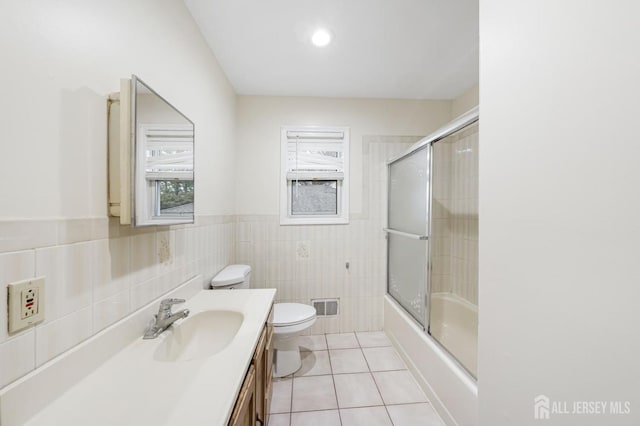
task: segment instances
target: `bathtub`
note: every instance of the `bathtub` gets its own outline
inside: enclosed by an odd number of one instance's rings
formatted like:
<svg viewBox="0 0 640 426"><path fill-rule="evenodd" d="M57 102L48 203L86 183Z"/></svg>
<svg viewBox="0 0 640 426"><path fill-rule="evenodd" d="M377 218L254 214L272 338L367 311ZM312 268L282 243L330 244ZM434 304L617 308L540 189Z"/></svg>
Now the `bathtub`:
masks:
<svg viewBox="0 0 640 426"><path fill-rule="evenodd" d="M430 336L422 328L392 297L386 294L384 304L384 329L398 351L405 361L436 410L447 425L478 426L478 402L476 381L459 363ZM464 333L471 334L471 326L465 326L465 320L474 319L477 326L477 310L471 309L472 305L460 300L455 296L436 292L432 297L432 308L433 312L432 331L438 333L439 338L463 355L456 355L470 364L474 371L476 364L475 345L473 340L465 341Z"/></svg>
<svg viewBox="0 0 640 426"><path fill-rule="evenodd" d="M477 306L451 293L433 293L431 297L431 323L430 330L431 334L439 342L475 377L477 376L477 346L478 312Z"/></svg>

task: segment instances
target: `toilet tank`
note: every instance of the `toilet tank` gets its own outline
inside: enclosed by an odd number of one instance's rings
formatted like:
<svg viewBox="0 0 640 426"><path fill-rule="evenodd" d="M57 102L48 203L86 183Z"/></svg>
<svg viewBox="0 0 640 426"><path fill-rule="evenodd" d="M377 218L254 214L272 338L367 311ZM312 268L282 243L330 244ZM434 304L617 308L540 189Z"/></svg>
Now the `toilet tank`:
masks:
<svg viewBox="0 0 640 426"><path fill-rule="evenodd" d="M251 268L249 265L237 264L232 265L228 265L214 277L212 279L210 284L212 289L246 289L250 288L250 280Z"/></svg>

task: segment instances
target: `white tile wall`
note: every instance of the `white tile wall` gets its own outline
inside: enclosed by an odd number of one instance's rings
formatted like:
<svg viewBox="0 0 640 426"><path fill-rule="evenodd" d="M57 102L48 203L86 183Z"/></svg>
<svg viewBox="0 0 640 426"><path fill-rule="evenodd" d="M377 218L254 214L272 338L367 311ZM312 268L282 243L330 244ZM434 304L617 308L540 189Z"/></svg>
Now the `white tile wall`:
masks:
<svg viewBox="0 0 640 426"><path fill-rule="evenodd" d="M125 316L132 311L131 306L131 295L129 289L127 289L110 297L96 301L93 304L92 333L94 334L114 323Z"/></svg>
<svg viewBox="0 0 640 426"><path fill-rule="evenodd" d="M51 322L78 311L91 305L92 283L92 244L88 242L78 243L35 250L36 258L36 276L45 276L45 323Z"/></svg>
<svg viewBox="0 0 640 426"><path fill-rule="evenodd" d="M0 245L0 290L6 295L6 284L40 275L45 275L45 321L29 329L9 336L7 332L6 297L0 298L0 389L129 314L197 274L202 274L206 282L226 265L234 261L234 218L230 216L196 217L196 225L152 228L136 230L118 225L116 221L92 218L54 221L2 221L0 230L12 230L7 233L14 242L2 241ZM39 238L31 235L35 231L42 232L45 237ZM25 250L11 251L15 246Z"/></svg>
<svg viewBox="0 0 640 426"><path fill-rule="evenodd" d="M94 271L93 304L120 293L128 291L131 285L132 279L131 272L130 251L131 237L119 237L121 238L104 239L98 240L93 242L95 254L92 258Z"/></svg>
<svg viewBox="0 0 640 426"><path fill-rule="evenodd" d="M27 331L22 333L15 337L0 344L0 364L3 368L0 368L0 383L6 384L26 374L35 368L35 332L32 328Z"/></svg>
<svg viewBox="0 0 640 426"><path fill-rule="evenodd" d="M35 328L36 346L36 367L40 366L51 359L78 344L92 335L92 306L87 307L74 311L67 315L59 319L46 321Z"/></svg>
<svg viewBox="0 0 640 426"><path fill-rule="evenodd" d="M386 223L386 160L406 149L420 137L364 136L363 141L363 213L351 215L349 225L280 226L278 215L245 215L237 217L236 238L236 262L252 265L252 286L259 288L277 288L277 301L307 303L313 298L340 298L340 316L320 318L307 333L312 334L381 330L383 323L383 297L386 291L386 244L385 235L382 231ZM344 267L348 261L349 268Z"/></svg>

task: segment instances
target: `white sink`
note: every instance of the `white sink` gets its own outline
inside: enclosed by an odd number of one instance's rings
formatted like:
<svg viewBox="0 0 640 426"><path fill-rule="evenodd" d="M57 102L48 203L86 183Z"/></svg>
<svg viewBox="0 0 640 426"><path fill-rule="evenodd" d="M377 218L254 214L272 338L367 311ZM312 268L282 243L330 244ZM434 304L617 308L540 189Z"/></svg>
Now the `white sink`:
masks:
<svg viewBox="0 0 640 426"><path fill-rule="evenodd" d="M243 323L244 315L240 312L224 310L213 310L201 312L173 324L171 328L164 332L166 334L165 339L156 350L154 354L154 359L163 362L176 362L207 358L220 352L230 344Z"/></svg>

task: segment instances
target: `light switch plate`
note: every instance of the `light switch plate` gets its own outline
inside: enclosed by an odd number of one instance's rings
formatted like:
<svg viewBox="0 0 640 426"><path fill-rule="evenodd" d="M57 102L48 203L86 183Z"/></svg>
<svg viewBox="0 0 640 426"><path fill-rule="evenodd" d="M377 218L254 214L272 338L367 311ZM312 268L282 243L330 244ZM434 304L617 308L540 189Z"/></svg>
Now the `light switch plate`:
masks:
<svg viewBox="0 0 640 426"><path fill-rule="evenodd" d="M12 283L7 286L8 292L8 333L12 334L22 330L44 320L44 287L45 277L39 277Z"/></svg>

